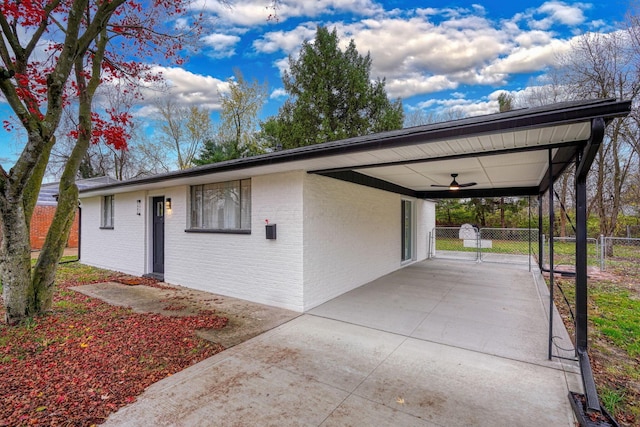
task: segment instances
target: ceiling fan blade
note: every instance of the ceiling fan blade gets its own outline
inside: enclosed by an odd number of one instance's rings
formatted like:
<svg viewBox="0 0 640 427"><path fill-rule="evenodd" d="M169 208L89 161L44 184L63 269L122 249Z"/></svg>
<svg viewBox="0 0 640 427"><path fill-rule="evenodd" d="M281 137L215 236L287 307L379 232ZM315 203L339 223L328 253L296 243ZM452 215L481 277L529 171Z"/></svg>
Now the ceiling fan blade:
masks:
<svg viewBox="0 0 640 427"><path fill-rule="evenodd" d="M459 174L457 173L451 173L451 177L453 178L452 182L448 185L432 184L431 187L443 188L447 188L453 191L454 191L461 188L470 187L478 184L475 182L466 183L462 184L459 184L456 179L457 178Z"/></svg>

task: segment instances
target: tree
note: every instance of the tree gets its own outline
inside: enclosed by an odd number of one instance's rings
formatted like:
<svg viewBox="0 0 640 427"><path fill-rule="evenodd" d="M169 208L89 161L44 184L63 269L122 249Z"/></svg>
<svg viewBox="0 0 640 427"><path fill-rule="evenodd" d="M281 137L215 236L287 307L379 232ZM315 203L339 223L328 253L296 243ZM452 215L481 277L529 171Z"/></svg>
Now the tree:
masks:
<svg viewBox="0 0 640 427"><path fill-rule="evenodd" d="M130 173L134 156L132 151L131 136L135 128L134 120L128 120L120 125L127 137L127 145L126 149L107 144L91 144L84 155L80 163L77 178L89 178L99 176L111 176L120 180L132 177ZM78 102L75 100L66 106L57 133L57 142L52 149L51 155L47 169L47 175L59 179L72 153L78 138L74 136L78 127ZM93 102L93 109L111 111L120 116L131 117L130 110L136 99L137 93L128 90L126 82L113 81L106 85L100 85L96 92L98 96Z"/></svg>
<svg viewBox="0 0 640 427"><path fill-rule="evenodd" d="M151 141L140 131L141 127L133 120L127 131L130 135L126 150L116 149L112 145L100 144L92 144L82 158L77 175L77 179L83 179L101 176L109 176L119 180L131 179L137 177L169 172L171 168L171 160L165 155L166 151L157 142ZM46 176L59 181L76 141L64 131L59 133L56 143L52 150Z"/></svg>
<svg viewBox="0 0 640 427"><path fill-rule="evenodd" d="M563 83L569 87L576 98L581 99L603 98L636 99L640 91L640 77L637 72L638 61L630 49L629 31L618 31L607 34L585 34L574 43L570 52L562 58L559 65L563 72ZM589 177L593 195L590 210L595 210L600 220L600 233L606 236L614 235L621 210L626 181L634 163L637 159L640 136L634 123L635 110L629 117L615 120L607 127L604 142L601 146L595 160L595 173Z"/></svg>
<svg viewBox="0 0 640 427"><path fill-rule="evenodd" d="M51 308L56 268L68 236L77 205L78 193L75 178L81 163L91 143L104 142L116 148L126 148L127 134L125 128L131 117L114 110L93 111L92 104L97 88L104 82L135 80L147 75L148 68L133 59L137 52L142 58L154 58L159 51L172 56L179 50L184 37L174 31L176 27L164 24L168 17L183 14L187 1L154 0L148 7L133 0L70 0L14 1L8 0L0 3L0 26L3 36L0 40L0 91L17 118L14 123L4 122L4 128L23 127L27 136L25 146L14 166L8 172L0 166L0 225L2 233L0 248L0 272L7 323L13 324ZM73 100L78 104L77 128L70 135L77 140L61 176L57 211L36 265L31 267L29 235L29 225L63 111L64 106Z"/></svg>
<svg viewBox="0 0 640 427"><path fill-rule="evenodd" d="M228 141L211 138L205 141L201 150L198 158L194 159L194 163L197 165L202 165L221 162L242 157L235 140Z"/></svg>
<svg viewBox="0 0 640 427"><path fill-rule="evenodd" d="M506 92L502 92L498 95L499 111L500 112L504 112L509 111L513 109L514 99L513 95L510 94Z"/></svg>
<svg viewBox="0 0 640 427"><path fill-rule="evenodd" d="M166 149L173 153L176 157L177 167L182 170L192 167L198 151L205 141L211 138L212 131L212 127L209 110L195 106L187 107L180 106L171 99L156 102L156 106L163 120L160 124L159 128L161 141L164 145Z"/></svg>
<svg viewBox="0 0 640 427"><path fill-rule="evenodd" d="M236 69L234 73L234 78L229 80L229 93L221 94L221 110L220 114L221 122L216 137L207 140L204 144L199 156L193 163L200 165L243 157L264 153L264 149L259 143L256 133L258 125L258 115L266 100L267 94L267 85L259 83L255 80L251 82L246 81L240 70Z"/></svg>
<svg viewBox="0 0 640 427"><path fill-rule="evenodd" d="M351 40L346 50L341 51L336 30L331 31L319 26L313 42L304 41L298 58L289 57L290 71L284 73L283 81L285 89L290 97L282 106L277 116L268 120L263 126L264 137L269 140L281 144L282 148L291 148L347 138L377 132L401 128L403 123L403 109L400 99L393 102L389 101L385 89L385 80L378 79L372 82L370 78L371 60L370 55L361 56L356 49L355 42Z"/></svg>
<svg viewBox="0 0 640 427"><path fill-rule="evenodd" d="M456 120L464 118L465 116L464 112L459 109L453 109L449 108L437 113L430 111L428 113L421 109L415 110L405 115L404 120L404 127L406 128L416 126L426 125L441 122Z"/></svg>

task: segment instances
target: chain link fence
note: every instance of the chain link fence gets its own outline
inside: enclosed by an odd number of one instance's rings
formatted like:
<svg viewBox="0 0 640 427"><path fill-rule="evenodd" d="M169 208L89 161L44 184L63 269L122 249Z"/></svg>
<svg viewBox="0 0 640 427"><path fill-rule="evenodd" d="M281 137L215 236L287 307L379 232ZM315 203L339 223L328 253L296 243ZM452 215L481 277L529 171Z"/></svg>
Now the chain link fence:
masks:
<svg viewBox="0 0 640 427"><path fill-rule="evenodd" d="M562 267L567 267L574 268L576 260L576 252L575 248L576 242L576 237L553 237L554 259L554 268L562 270ZM600 245L598 239L592 238L587 238L587 265L590 267L600 267ZM543 235L543 260L542 264L548 268L550 264L550 242L547 235Z"/></svg>
<svg viewBox="0 0 640 427"><path fill-rule="evenodd" d="M600 268L603 272L606 270L616 274L622 274L636 278L640 278L640 238L622 238L601 236L600 251Z"/></svg>
<svg viewBox="0 0 640 427"><path fill-rule="evenodd" d="M478 261L479 257L477 246L477 237L470 235L461 234L461 227L435 227L431 235L435 237L434 242L429 246L432 250L430 256L434 257L469 260ZM466 239L463 237L470 237L470 239Z"/></svg>
<svg viewBox="0 0 640 427"><path fill-rule="evenodd" d="M436 227L432 233L436 240L429 247L434 249L430 256L453 259L462 259L486 262L519 263L526 264L530 262L530 255L536 255L538 243L538 229L498 228L479 228L468 226L464 227Z"/></svg>
<svg viewBox="0 0 640 427"><path fill-rule="evenodd" d="M500 228L482 228L480 231L480 261L487 262L528 263L531 255L536 255L538 243L538 229Z"/></svg>
<svg viewBox="0 0 640 427"><path fill-rule="evenodd" d="M542 257L542 265L549 267L550 241L546 235L541 235L542 247L542 254L538 254L538 229L498 228L478 228L466 225L462 227L437 227L431 232L428 244L430 257L469 260L479 262L524 263L535 262ZM598 238L587 238L587 266L640 279L640 238L602 237ZM553 237L554 268L572 270L576 263L575 237Z"/></svg>

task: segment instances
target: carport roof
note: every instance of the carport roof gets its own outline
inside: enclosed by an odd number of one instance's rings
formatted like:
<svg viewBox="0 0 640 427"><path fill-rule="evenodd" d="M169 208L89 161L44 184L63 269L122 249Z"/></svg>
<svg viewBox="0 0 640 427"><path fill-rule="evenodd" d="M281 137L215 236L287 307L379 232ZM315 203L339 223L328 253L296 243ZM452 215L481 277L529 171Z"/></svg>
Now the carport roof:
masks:
<svg viewBox="0 0 640 427"><path fill-rule="evenodd" d="M584 150L594 132L594 123L607 123L614 118L625 116L630 112L631 101L599 100L567 102L533 108L529 108L379 133L223 162L81 190L82 197L238 179L273 173L300 170L357 183L405 195L424 198L483 197L506 195L532 195L541 193L548 187L549 157L554 180ZM465 190L451 191L446 188L433 188L433 184L449 184L452 173L459 173L458 182L477 182L475 186Z"/></svg>

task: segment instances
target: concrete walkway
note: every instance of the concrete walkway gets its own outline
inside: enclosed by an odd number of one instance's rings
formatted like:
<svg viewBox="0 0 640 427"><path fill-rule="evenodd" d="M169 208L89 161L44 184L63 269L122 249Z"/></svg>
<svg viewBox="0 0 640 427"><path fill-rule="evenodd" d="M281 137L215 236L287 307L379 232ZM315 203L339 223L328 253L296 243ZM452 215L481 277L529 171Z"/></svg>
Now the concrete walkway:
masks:
<svg viewBox="0 0 640 427"><path fill-rule="evenodd" d="M546 287L525 267L438 260L431 260L415 264L379 279L322 305L268 332L223 352L153 385L133 404L112 415L104 426L243 426L247 425L362 426L574 426L574 418L567 396L569 390L582 391L576 364L547 360ZM571 345L563 328L558 328L556 342L567 347Z"/></svg>

